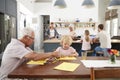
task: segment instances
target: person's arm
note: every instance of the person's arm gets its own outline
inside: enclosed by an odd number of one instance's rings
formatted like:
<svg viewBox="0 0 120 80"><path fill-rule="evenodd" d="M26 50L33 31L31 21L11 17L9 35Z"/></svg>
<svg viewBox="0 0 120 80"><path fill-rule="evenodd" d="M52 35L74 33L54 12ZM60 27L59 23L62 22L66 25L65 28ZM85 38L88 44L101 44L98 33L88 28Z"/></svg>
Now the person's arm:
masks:
<svg viewBox="0 0 120 80"><path fill-rule="evenodd" d="M69 56L72 57L77 57L78 55L78 53L76 52L71 53Z"/></svg>
<svg viewBox="0 0 120 80"><path fill-rule="evenodd" d="M52 57L58 57L59 56L57 52L53 52L45 53L40 53L32 52L30 53L29 53L26 55L24 57L31 60L40 60Z"/></svg>
<svg viewBox="0 0 120 80"><path fill-rule="evenodd" d="M50 28L49 30L48 28L47 33L48 38L50 38Z"/></svg>
<svg viewBox="0 0 120 80"><path fill-rule="evenodd" d="M99 42L99 38L94 38L93 41L94 43Z"/></svg>
<svg viewBox="0 0 120 80"><path fill-rule="evenodd" d="M58 34L59 36L59 34L55 28L54 27L55 33L55 38Z"/></svg>
<svg viewBox="0 0 120 80"><path fill-rule="evenodd" d="M82 34L80 41L82 44L83 42L84 36Z"/></svg>
<svg viewBox="0 0 120 80"><path fill-rule="evenodd" d="M80 42L83 43L83 40L81 38Z"/></svg>
<svg viewBox="0 0 120 80"><path fill-rule="evenodd" d="M90 44L93 44L93 41L91 39Z"/></svg>
<svg viewBox="0 0 120 80"><path fill-rule="evenodd" d="M99 35L101 34L98 33L93 40L94 43L99 42Z"/></svg>
<svg viewBox="0 0 120 80"><path fill-rule="evenodd" d="M90 38L90 44L93 44L93 39Z"/></svg>
<svg viewBox="0 0 120 80"><path fill-rule="evenodd" d="M77 36L75 30L73 34L75 37Z"/></svg>
<svg viewBox="0 0 120 80"><path fill-rule="evenodd" d="M71 53L69 56L72 56L77 57L79 55L76 50L72 47L70 48L72 52Z"/></svg>

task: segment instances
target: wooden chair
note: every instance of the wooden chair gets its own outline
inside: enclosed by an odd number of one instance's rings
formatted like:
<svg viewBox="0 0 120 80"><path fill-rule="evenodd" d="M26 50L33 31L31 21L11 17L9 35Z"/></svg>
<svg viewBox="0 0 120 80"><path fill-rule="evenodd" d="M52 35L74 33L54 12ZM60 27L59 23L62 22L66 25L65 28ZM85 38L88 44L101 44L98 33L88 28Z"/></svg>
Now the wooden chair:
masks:
<svg viewBox="0 0 120 80"><path fill-rule="evenodd" d="M100 79L104 79L109 78L107 79L114 78L120 78L120 68L96 68L98 69L91 68L91 80Z"/></svg>

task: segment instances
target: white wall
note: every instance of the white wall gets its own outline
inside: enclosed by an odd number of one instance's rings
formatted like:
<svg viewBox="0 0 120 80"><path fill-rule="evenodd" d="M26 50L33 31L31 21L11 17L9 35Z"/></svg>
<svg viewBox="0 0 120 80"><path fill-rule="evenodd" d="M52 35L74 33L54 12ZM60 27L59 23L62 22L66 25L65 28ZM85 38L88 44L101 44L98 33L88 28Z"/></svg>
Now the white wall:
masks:
<svg viewBox="0 0 120 80"><path fill-rule="evenodd" d="M63 9L55 8L53 5L55 0L52 1L54 2L49 3L51 2L47 3L34 3L34 14L37 15L50 15L50 22L57 22L60 17L62 21L67 22L73 22L77 19L75 18L79 18L80 20L80 22L88 22L90 17L91 18L94 20L92 21L97 23L98 21L98 0L93 0L95 4L95 7L93 8L88 8L90 9L82 7L81 5L84 0L65 0L65 1L67 5L67 7ZM67 28L60 28L56 30L61 34L67 34L69 33L69 29ZM82 35L85 29L81 28L78 29L77 28L75 32L78 34L76 35ZM41 32L38 37L40 42L40 48L44 47L43 46L43 43L42 45L43 41L41 33L42 34ZM91 28L88 28L88 30L89 30L91 34L96 34L96 31ZM38 22L40 28L38 28L38 30L41 29L42 32L42 28L45 26L42 26L41 20L39 24ZM39 16L38 18L40 18Z"/></svg>
<svg viewBox="0 0 120 80"><path fill-rule="evenodd" d="M17 31L18 32L18 38L20 38L22 33L21 32L22 30L25 27L23 24L24 23L23 18L26 18L26 27L30 27L33 28L35 30L35 34L37 34L37 35L35 35L35 40L34 40L35 42L34 42L34 49L36 51L40 50L40 37L41 35L38 35L38 34L40 34L41 31L40 31L41 29L39 29L40 28L40 24L38 23L37 24L34 24L32 22L33 17L37 17L33 15L32 9L30 10L28 9L28 7L26 7L25 5L20 2L17 3L18 4L17 7L18 9L17 9L17 13L19 14L17 16L18 16L18 28L17 29L19 30ZM39 18L38 19L36 18L38 22L40 22ZM38 17L38 16L37 16Z"/></svg>
<svg viewBox="0 0 120 80"><path fill-rule="evenodd" d="M36 51L40 51L40 50L43 46L43 42L42 44L43 38L43 29L42 25L43 27L42 21L43 21L41 16L34 16L34 20L35 18L37 22L33 23L33 27L35 28L35 34L34 47L35 52Z"/></svg>
<svg viewBox="0 0 120 80"><path fill-rule="evenodd" d="M106 9L108 6L109 0L98 0L99 5L98 6L98 24L105 24L105 15Z"/></svg>
<svg viewBox="0 0 120 80"><path fill-rule="evenodd" d="M32 0L31 1L25 0L18 0L18 4L17 2L18 5L17 6L18 10L17 8L18 18L18 38L20 38L22 33L21 34L21 30L25 27L23 24L24 23L22 19L21 21L21 17L25 17L26 19L26 27L30 27L34 29L35 31L36 36L35 34L34 46L34 50L36 51L39 51L43 46L43 41L42 43L43 39L43 31L42 33L43 29L42 21L43 21L41 16L39 15L35 15L35 13L33 13L33 5L34 5L32 1L31 3ZM35 21L34 23L33 19L34 17Z"/></svg>
<svg viewBox="0 0 120 80"><path fill-rule="evenodd" d="M34 12L32 11L34 11L33 8L34 10L33 4L34 6L33 2L34 4L33 0L28 0L30 1L26 0L16 0L17 2L23 4L25 8L26 6L27 10L28 11ZM26 12L26 11L25 10L25 12Z"/></svg>
<svg viewBox="0 0 120 80"><path fill-rule="evenodd" d="M18 18L18 22L17 20L18 24L18 38L22 37L21 36L21 30L25 27L24 24L24 19L26 19L26 26L28 27L32 27L32 21L33 13L29 10L22 4L19 2L17 4L18 9L17 10L18 16L17 14Z"/></svg>
<svg viewBox="0 0 120 80"><path fill-rule="evenodd" d="M89 30L91 36L92 35L96 35L97 32L92 28L91 28L85 27L87 28L77 28L76 27L75 32L77 36L82 36L85 30ZM69 28L57 28L58 33L62 35L68 35L69 33Z"/></svg>
<svg viewBox="0 0 120 80"><path fill-rule="evenodd" d="M106 7L109 5L107 5L109 0L93 0L95 4L95 7L90 9L83 8L81 5L83 1L84 0L65 0L67 5L67 8L61 9L60 9L53 7L53 5L55 0L52 1L54 2L43 3L33 3L31 2L32 0L28 3L28 2L28 0L23 0L26 1L27 1L26 3L24 2L23 2L24 6L34 14L35 18L37 18L37 23L32 26L36 28L34 29L38 31L36 31L38 35L36 36L37 40L36 47L37 49L42 48L43 44L42 45L43 41L42 36L43 36L41 32L42 30L43 32L43 28L44 26L42 24L42 18L39 16L44 15L50 15L50 21L53 22L57 22L60 17L62 21L69 22L74 22L78 17L80 20L80 22L88 22L89 18L91 18L94 20L92 21L98 23L96 24L96 28L97 26L97 24L102 23L104 24L105 22L105 15ZM63 28L61 29L57 29L59 33L63 34L65 33L67 34L69 30L67 29L63 29ZM83 33L84 29L82 28L78 29L76 29L76 32L78 35ZM94 30L91 28L89 28L91 34L95 34L97 33L97 28L96 29L96 30ZM119 26L120 24L120 20L119 21ZM41 45L40 46L40 47L37 46ZM120 11L118 12L120 13ZM119 16L120 19L120 15ZM118 32L120 32L119 30Z"/></svg>
<svg viewBox="0 0 120 80"><path fill-rule="evenodd" d="M67 21L72 22L70 21L75 21L76 18L79 18L81 22L86 22L90 19L88 18L94 18L92 19L96 22L98 22L98 0L93 0L95 4L95 7L90 9L87 9L81 6L81 5L83 1L84 0L65 0L67 5L67 7L63 9L60 9L53 7L54 0L53 1L52 3L35 3L34 6L34 11L36 14L43 15L43 14L46 15L50 15L50 20L52 21L56 21L54 22L58 21L59 17L60 19L61 17L62 21Z"/></svg>

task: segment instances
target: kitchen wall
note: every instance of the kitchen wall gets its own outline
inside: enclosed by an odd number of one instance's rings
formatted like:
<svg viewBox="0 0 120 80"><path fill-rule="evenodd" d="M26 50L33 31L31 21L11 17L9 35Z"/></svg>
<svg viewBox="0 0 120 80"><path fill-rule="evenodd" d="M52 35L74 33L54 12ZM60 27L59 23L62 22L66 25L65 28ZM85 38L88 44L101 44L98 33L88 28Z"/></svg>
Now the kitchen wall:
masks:
<svg viewBox="0 0 120 80"><path fill-rule="evenodd" d="M76 18L79 18L80 22L88 22L90 17L91 18L93 19L93 22L96 22L96 28L97 26L98 21L99 23L98 18L98 9L99 11L98 4L98 0L93 0L95 4L95 7L91 8L85 8L81 6L81 5L84 0L65 0L65 1L67 5L67 7L63 9L60 9L53 6L55 0L52 1L54 2L42 3L34 3L34 14L37 15L50 15L50 22L58 22L60 17L62 23L63 22L75 22ZM96 30L93 30L93 28L80 28L78 29L77 29L74 31L78 34L76 35L82 35L85 29L88 29L89 30L92 35L93 33L93 35L97 33L97 27ZM69 29L67 28L57 28L58 33L59 33L63 35L63 34L67 34L69 33ZM41 49L43 44L43 40L42 42L40 38L39 40L40 40ZM41 27L45 27L43 26L39 26L40 28L37 28L42 30ZM40 37L43 35L40 33L38 37ZM41 17L37 17L35 18L39 18ZM39 23L38 23L39 25L41 24Z"/></svg>
<svg viewBox="0 0 120 80"><path fill-rule="evenodd" d="M57 22L60 17L61 19L61 21L66 22L73 22L77 19L75 18L79 18L80 22L88 22L90 17L91 18L92 18L94 23L95 22L97 23L99 22L98 13L99 8L98 7L98 0L93 0L95 4L95 7L93 8L88 8L90 9L82 7L81 5L83 1L84 0L65 0L66 4L67 2L67 7L64 9L59 9L54 7L53 5L55 0L53 0L53 2L49 3L51 2L45 3L33 3L32 0L29 1L29 2L26 0L23 1L19 0L17 1L21 3L21 5L22 3L24 7L23 9L21 8L20 10L20 6L18 6L19 10L18 9L18 23L19 21L18 25L20 29L21 28L24 26L20 26L20 21L19 23L20 18L20 14L19 12L21 12L29 17L26 18L28 19L27 22L30 22L25 26L32 26L36 31L37 29L36 33L40 35L37 35L35 41L34 46L36 50L39 50L40 47L40 50L43 46L43 39L40 38L44 35L41 32L43 27L45 26L42 26L42 19L41 15L50 15L50 22ZM57 29L60 34L64 34L65 32L65 34L69 33L68 27L67 29L63 28L62 27L62 31L61 29ZM79 35L83 34L84 28L78 28L80 29L76 29L77 36L78 35ZM96 29L96 30L94 30L91 28L89 28L91 34L96 34L96 33L97 27ZM32 24L32 16L35 20L36 17L37 23ZM97 26L97 24L95 25Z"/></svg>
<svg viewBox="0 0 120 80"><path fill-rule="evenodd" d="M99 5L98 6L98 23L106 24L105 23L105 15L106 9L108 6L108 4L110 0L98 0Z"/></svg>
<svg viewBox="0 0 120 80"><path fill-rule="evenodd" d="M93 30L95 29L91 27L91 28L86 27L84 28L76 28L75 30L76 36L83 36L84 35L84 31L87 30L89 30L91 36L92 35L96 35L97 31L95 30ZM56 28L59 34L64 35L68 35L69 33L69 28Z"/></svg>
<svg viewBox="0 0 120 80"><path fill-rule="evenodd" d="M95 4L95 6L96 7L87 9L81 6L81 5L83 1L84 0L65 0L65 1L67 5L67 7L63 9L55 8L53 5L55 0L52 1L54 2L48 3L35 3L34 8L34 10L35 14L44 15L42 14L46 15L50 15L50 21L51 21L55 22L59 20L60 17L62 21L69 22L73 22L77 19L75 18L79 18L81 22L85 22L89 21L89 18L91 18L94 20L92 21L98 22L98 0L93 0Z"/></svg>
<svg viewBox="0 0 120 80"><path fill-rule="evenodd" d="M22 33L22 29L25 27L30 27L34 29L35 30L38 30L36 31L35 32L35 34L38 34L39 29L38 29L39 27L36 29L37 26L36 25L32 23L33 13L33 9L32 11L33 6L32 5L30 6L32 7L30 11L30 7L26 7L31 5L30 4L28 1L28 4L24 5L23 2L19 2L18 0L18 2L17 5L18 3L17 10L17 15L18 13L17 18L18 16L17 20L18 18L18 23L17 28L18 38L20 38ZM36 38L35 39L35 43L31 46L32 50L33 48L34 50L39 48L40 50L40 46L39 47L38 45L40 45L40 44L38 37ZM37 45L37 47L35 46ZM35 35L35 37L36 37L36 36Z"/></svg>
<svg viewBox="0 0 120 80"><path fill-rule="evenodd" d="M16 0L17 2L23 4L21 5L25 5L23 6L28 9L26 10L31 12L35 11L34 10L33 4L34 6L33 2L34 4L33 0L28 0L30 1L26 0ZM25 14L26 12L27 11L24 12ZM24 11L24 8L23 9Z"/></svg>
<svg viewBox="0 0 120 80"><path fill-rule="evenodd" d="M29 0L31 1L25 3L26 2L22 2L27 9L27 10L31 12L27 13L26 10L21 12L23 12L26 13L30 19L29 18L32 27L35 28L36 31L38 35L36 37L37 39L35 41L35 49L36 47L38 51L38 49L43 47L43 39L41 39L43 35L41 32L42 32L44 25L43 27L42 15L50 15L50 22L57 22L59 19L60 18L62 22L73 22L77 19L75 18L79 18L80 22L88 22L89 20L89 18L93 18L93 22L96 22L96 27L94 31L92 28L89 28L91 34L96 34L97 32L97 26L99 23L103 23L104 25L105 21L105 13L106 9L105 7L109 6L107 5L109 0L93 0L95 4L95 7L90 9L87 9L81 6L81 5L83 1L84 0L65 0L67 4L67 7L64 9L60 9L53 7L53 5L55 0L52 1L54 2L43 3L36 3L32 2L32 0ZM61 28L57 29L60 34L65 34L63 33L67 34L69 31L67 27L66 29L64 28L59 29ZM81 29L76 29L76 32L78 35L83 34L84 28L79 28ZM37 20L37 22L32 24L32 20L33 18ZM118 31L118 35L119 34L120 31ZM120 20L119 21L119 26L120 24ZM26 0L25 0L23 1L28 1ZM120 16L119 14L119 19L120 17ZM32 13L33 15L30 14ZM120 11L118 12L120 13ZM120 30L119 28L118 30L119 30Z"/></svg>
<svg viewBox="0 0 120 80"><path fill-rule="evenodd" d="M17 12L18 13L18 38L20 38L21 37L21 31L24 27L32 27L32 17L33 17L33 14L32 11L31 11L22 4L21 3L17 3L18 5L17 7L18 7ZM26 23L24 24L24 21L26 21ZM25 26L26 25L26 26Z"/></svg>

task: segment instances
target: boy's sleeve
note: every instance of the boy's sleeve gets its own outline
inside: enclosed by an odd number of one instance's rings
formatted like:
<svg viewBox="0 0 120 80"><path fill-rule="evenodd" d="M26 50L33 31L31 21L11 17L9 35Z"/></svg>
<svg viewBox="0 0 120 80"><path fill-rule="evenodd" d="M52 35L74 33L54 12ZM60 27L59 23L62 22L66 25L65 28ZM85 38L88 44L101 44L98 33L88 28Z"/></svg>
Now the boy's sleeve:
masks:
<svg viewBox="0 0 120 80"><path fill-rule="evenodd" d="M71 46L71 51L74 52L76 52L76 50L72 47Z"/></svg>

